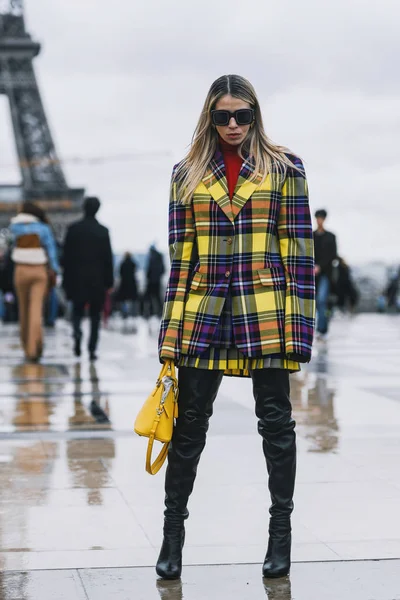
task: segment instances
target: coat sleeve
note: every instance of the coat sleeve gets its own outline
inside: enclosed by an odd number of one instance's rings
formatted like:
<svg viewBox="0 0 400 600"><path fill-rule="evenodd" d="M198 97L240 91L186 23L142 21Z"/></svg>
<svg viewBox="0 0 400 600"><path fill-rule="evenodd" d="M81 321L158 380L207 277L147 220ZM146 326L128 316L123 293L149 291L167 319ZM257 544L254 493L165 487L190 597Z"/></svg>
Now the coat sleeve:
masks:
<svg viewBox="0 0 400 600"><path fill-rule="evenodd" d="M292 168L288 169L281 191L281 203L278 224L278 232L281 256L285 271L286 287L285 310L285 351L288 358L302 362L308 362L311 358L312 343L313 339L315 314L314 248L312 226L308 196L308 188L304 168L301 160L296 157L290 157L299 170Z"/></svg>
<svg viewBox="0 0 400 600"><path fill-rule="evenodd" d="M58 260L57 247L52 233L50 228L47 224L43 230L42 242L44 246L48 256L49 266L54 272L59 273L59 265Z"/></svg>
<svg viewBox="0 0 400 600"><path fill-rule="evenodd" d="M195 237L195 227L194 223L192 205L183 205L179 203L179 188L173 174L171 184L169 211L169 251L171 268L166 290L159 340L159 355L162 363L165 358L173 359L176 363L180 355L182 335L184 306L187 290L188 281L191 267L191 261Z"/></svg>
<svg viewBox="0 0 400 600"><path fill-rule="evenodd" d="M114 284L114 271L113 256L110 237L108 230L106 232L104 243L104 278L105 276L104 285L106 289L112 288Z"/></svg>
<svg viewBox="0 0 400 600"><path fill-rule="evenodd" d="M73 242L72 241L72 233L70 228L68 228L64 242L62 256L63 278L63 287L69 296L69 287L71 276L71 254Z"/></svg>

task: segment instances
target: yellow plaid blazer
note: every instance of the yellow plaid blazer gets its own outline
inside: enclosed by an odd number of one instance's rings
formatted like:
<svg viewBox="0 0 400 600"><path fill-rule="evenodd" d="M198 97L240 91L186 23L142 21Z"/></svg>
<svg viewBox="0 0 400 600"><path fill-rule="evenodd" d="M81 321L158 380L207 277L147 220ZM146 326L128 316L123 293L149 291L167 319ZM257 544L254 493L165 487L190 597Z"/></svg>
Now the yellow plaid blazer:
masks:
<svg viewBox="0 0 400 600"><path fill-rule="evenodd" d="M179 185L174 172L172 177L169 214L169 243L171 270L166 291L159 341L160 360L171 358L177 362L181 355L200 355L216 340L221 315L227 295L231 295L232 323L234 344L247 358L269 355L285 357L302 362L310 361L314 327L315 305L314 259L312 226L308 200L308 190L303 164L296 156L288 155L297 168L288 168L285 180L277 173L271 173L262 184L261 177L251 182L252 166L248 161L243 163L232 201L229 198L222 155L218 150L202 181L195 190L191 205L182 205L179 201Z"/></svg>

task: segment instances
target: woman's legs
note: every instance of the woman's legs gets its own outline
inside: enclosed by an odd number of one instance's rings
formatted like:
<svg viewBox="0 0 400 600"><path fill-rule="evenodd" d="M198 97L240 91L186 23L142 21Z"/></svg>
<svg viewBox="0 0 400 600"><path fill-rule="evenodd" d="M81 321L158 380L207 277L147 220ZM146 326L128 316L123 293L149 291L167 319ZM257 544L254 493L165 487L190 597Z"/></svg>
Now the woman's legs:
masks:
<svg viewBox="0 0 400 600"><path fill-rule="evenodd" d="M26 345L26 352L27 358L35 360L41 357L43 346L42 326L44 301L48 288L48 277L46 267L41 265L31 267L32 273L29 298L28 319L28 331Z"/></svg>
<svg viewBox="0 0 400 600"><path fill-rule="evenodd" d="M330 289L330 283L329 278L325 275L321 275L318 280L317 286L316 297L317 323L317 332L321 334L326 334L328 331L329 322L328 315L328 301Z"/></svg>
<svg viewBox="0 0 400 600"><path fill-rule="evenodd" d="M29 306L30 284L29 267L25 265L21 265L17 264L15 268L14 283L18 300L18 306L20 330L20 336L21 344L25 353L26 353L26 348L28 332L28 314Z"/></svg>
<svg viewBox="0 0 400 600"><path fill-rule="evenodd" d="M181 557L184 540L184 520L188 518L187 503L193 487L201 454L206 442L206 435L213 410L213 404L223 377L223 371L215 371L182 367L179 370L179 395L178 404L179 414L169 450L165 484L165 506L164 539L157 565L157 574L166 579L179 578L181 573Z"/></svg>
<svg viewBox="0 0 400 600"><path fill-rule="evenodd" d="M279 577L287 574L290 568L291 533L290 516L293 510L293 498L296 469L296 449L295 422L292 417L292 409L290 401L289 371L281 369L260 369L251 372L253 383L253 391L256 403L256 414L258 418L258 430L263 439L263 448L269 476L269 487L271 498L269 533L270 535L267 553L263 568L264 577Z"/></svg>

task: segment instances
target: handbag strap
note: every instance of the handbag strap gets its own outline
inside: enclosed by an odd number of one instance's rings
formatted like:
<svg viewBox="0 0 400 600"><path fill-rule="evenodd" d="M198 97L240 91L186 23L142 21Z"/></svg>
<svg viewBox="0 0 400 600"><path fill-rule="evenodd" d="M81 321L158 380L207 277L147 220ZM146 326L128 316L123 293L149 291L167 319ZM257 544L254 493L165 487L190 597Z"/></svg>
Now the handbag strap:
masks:
<svg viewBox="0 0 400 600"><path fill-rule="evenodd" d="M164 463L168 454L169 442L165 442L159 454L152 464L152 454L155 437L155 433L160 419L160 415L157 415L154 421L152 429L150 433L146 456L146 470L149 474L154 475L160 470Z"/></svg>
<svg viewBox="0 0 400 600"><path fill-rule="evenodd" d="M146 470L149 474L154 475L160 470L164 463L167 457L168 453L169 446L169 442L164 443L162 448L159 454L152 464L152 453L154 441L154 436L150 436L147 449L146 460Z"/></svg>

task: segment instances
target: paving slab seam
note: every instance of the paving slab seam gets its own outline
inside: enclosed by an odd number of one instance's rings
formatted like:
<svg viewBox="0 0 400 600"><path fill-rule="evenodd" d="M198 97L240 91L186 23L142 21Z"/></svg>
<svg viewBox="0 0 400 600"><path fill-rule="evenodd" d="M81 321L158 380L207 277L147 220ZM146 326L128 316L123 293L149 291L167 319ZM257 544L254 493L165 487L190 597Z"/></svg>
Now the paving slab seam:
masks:
<svg viewBox="0 0 400 600"><path fill-rule="evenodd" d="M77 572L80 578L80 571L87 571L118 570L132 570L155 569L155 564L144 565L102 566L66 568L58 567L45 569L41 568L37 569L2 569L2 573L13 574L26 573L30 572L41 573L56 571L71 572ZM368 563L375 562L386 563L399 561L399 558L386 558L382 559L376 558L370 558L366 559L340 559L307 561L303 560L298 560L292 561L292 565L324 565L337 564L360 563ZM224 563L191 563L183 564L183 568L205 568L210 567L214 568L221 567L228 567L261 566L263 562L228 562Z"/></svg>
<svg viewBox="0 0 400 600"><path fill-rule="evenodd" d="M40 398L64 398L66 399L86 397L93 397L110 396L114 395L121 396L132 395L132 392L113 392L105 390L100 392L90 392L92 391L75 393L58 392L18 393L20 394L4 393L0 393L0 398L3 399L7 398L14 399L24 399L31 398L35 399ZM27 381L26 383L31 383L33 382Z"/></svg>
<svg viewBox="0 0 400 600"><path fill-rule="evenodd" d="M38 429L33 431L15 432L0 432L0 441L5 440L15 440L24 441L43 439L49 441L68 440L87 439L85 440L120 437L128 437L135 438L138 436L131 430L106 430L98 431L86 430L88 435L85 435L85 430L73 431L60 431L54 430L46 431Z"/></svg>
<svg viewBox="0 0 400 600"><path fill-rule="evenodd" d="M76 569L77 575L80 582L86 598L86 600L90 600L90 599L81 575L81 569Z"/></svg>

